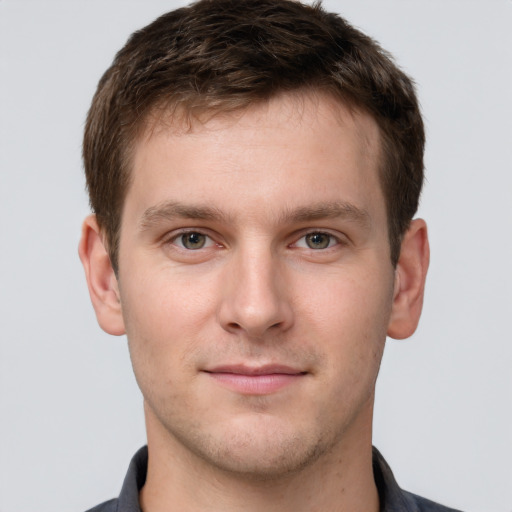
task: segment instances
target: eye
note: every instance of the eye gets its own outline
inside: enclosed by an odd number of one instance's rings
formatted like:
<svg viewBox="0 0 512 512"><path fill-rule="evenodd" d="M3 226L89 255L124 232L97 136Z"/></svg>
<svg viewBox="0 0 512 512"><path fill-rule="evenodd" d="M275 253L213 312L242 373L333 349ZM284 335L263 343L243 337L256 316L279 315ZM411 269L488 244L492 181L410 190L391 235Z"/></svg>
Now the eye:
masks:
<svg viewBox="0 0 512 512"><path fill-rule="evenodd" d="M320 250L329 248L339 243L339 241L337 238L330 234L322 232L313 232L307 234L298 240L298 241L295 245L298 247L307 248L315 250Z"/></svg>
<svg viewBox="0 0 512 512"><path fill-rule="evenodd" d="M174 239L173 243L179 247L189 250L198 250L213 245L211 238L204 234L199 232L186 232L179 235Z"/></svg>

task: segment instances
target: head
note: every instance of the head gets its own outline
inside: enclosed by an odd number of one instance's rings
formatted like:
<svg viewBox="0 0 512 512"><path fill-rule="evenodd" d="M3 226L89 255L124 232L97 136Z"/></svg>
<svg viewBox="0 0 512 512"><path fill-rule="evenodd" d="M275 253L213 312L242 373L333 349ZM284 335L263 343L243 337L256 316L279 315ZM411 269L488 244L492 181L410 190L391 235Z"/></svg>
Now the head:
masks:
<svg viewBox="0 0 512 512"><path fill-rule="evenodd" d="M134 142L161 115L180 117L183 124L194 118L239 111L287 92L312 90L326 94L348 107L366 112L378 123L381 137L379 179L385 197L391 260L394 266L398 260L402 238L417 208L423 180L424 128L412 82L392 61L377 43L351 26L339 16L325 12L318 3L311 7L289 0L204 0L164 15L146 27L133 34L100 81L87 118L83 148L83 155L91 206L105 237L114 269L118 266L119 231L125 197L130 185Z"/></svg>
<svg viewBox="0 0 512 512"><path fill-rule="evenodd" d="M411 218L416 209L422 178L423 127L412 85L375 42L320 8L285 0L205 0L165 15L131 37L100 82L87 122L84 146L85 168L95 217L85 220L80 250L99 323L109 334L127 334L134 371L145 399L149 446L159 446L154 452L201 464L235 474L267 479L294 473L321 460L329 465L370 450L373 394L386 334L403 339L415 330L420 314L428 254L425 224Z"/></svg>

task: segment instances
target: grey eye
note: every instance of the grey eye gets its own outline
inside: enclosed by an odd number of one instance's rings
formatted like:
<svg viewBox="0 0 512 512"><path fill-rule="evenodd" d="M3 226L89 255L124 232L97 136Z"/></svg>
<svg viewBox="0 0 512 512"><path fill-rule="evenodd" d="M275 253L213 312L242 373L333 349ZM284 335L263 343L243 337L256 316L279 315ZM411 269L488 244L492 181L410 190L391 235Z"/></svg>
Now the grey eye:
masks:
<svg viewBox="0 0 512 512"><path fill-rule="evenodd" d="M180 238L181 244L184 248L191 250L195 250L203 248L206 244L207 236L203 234L195 232L184 233Z"/></svg>
<svg viewBox="0 0 512 512"><path fill-rule="evenodd" d="M328 248L331 244L332 236L325 233L311 233L305 236L305 241L308 247L312 249L323 249Z"/></svg>

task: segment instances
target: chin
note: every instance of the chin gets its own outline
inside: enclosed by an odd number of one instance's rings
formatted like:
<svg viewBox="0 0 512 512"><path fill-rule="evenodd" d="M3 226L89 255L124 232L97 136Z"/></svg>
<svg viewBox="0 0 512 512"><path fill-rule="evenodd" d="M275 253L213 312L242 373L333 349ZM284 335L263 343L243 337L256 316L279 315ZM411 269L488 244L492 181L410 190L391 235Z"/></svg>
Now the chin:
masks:
<svg viewBox="0 0 512 512"><path fill-rule="evenodd" d="M320 457L329 451L334 444L334 440L329 441L312 432L291 431L289 427L284 429L282 425L272 425L267 421L261 420L258 426L245 424L228 427L217 433L211 431L208 436L196 437L192 440L185 440L194 453L209 465L243 479L259 481L267 481L285 477L300 471L312 464Z"/></svg>

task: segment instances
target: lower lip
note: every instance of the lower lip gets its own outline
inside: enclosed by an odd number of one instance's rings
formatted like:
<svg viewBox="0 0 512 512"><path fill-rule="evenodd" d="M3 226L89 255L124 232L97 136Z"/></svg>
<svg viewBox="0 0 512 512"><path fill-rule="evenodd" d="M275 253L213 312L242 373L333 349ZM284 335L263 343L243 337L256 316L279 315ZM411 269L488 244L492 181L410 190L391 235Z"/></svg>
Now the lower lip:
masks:
<svg viewBox="0 0 512 512"><path fill-rule="evenodd" d="M209 373L210 376L223 386L239 393L253 395L264 395L276 392L299 381L306 374L275 374L253 375L240 374L219 372L220 373Z"/></svg>

